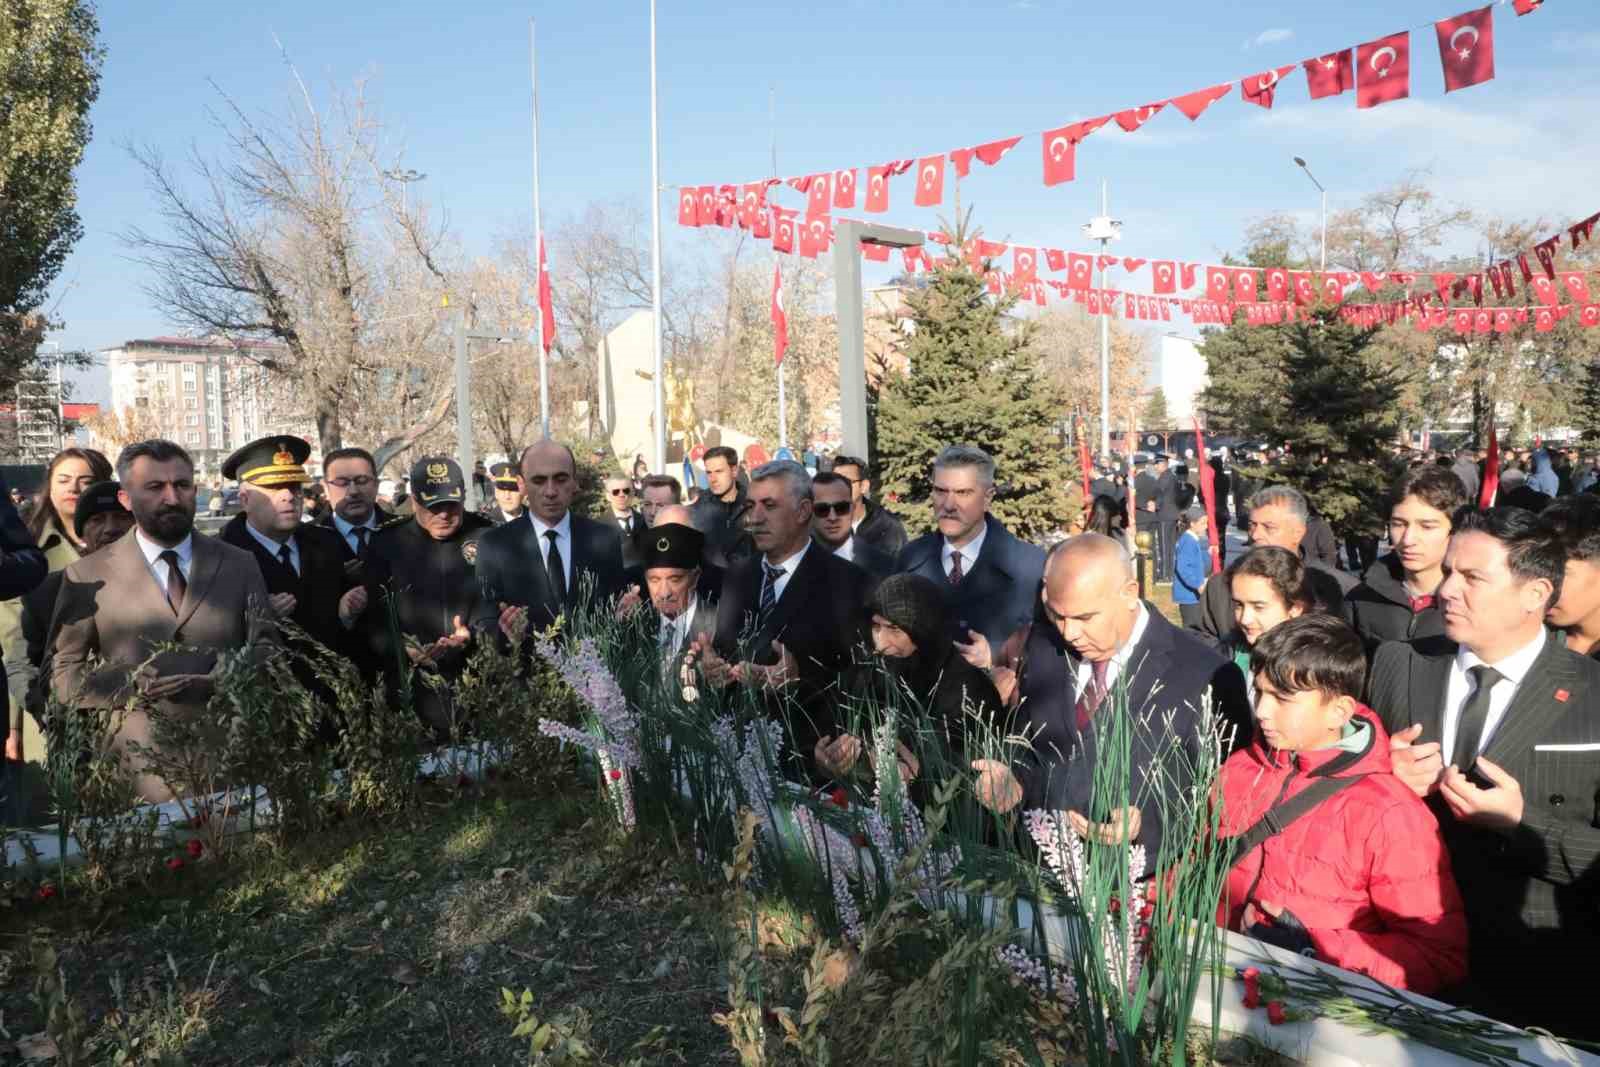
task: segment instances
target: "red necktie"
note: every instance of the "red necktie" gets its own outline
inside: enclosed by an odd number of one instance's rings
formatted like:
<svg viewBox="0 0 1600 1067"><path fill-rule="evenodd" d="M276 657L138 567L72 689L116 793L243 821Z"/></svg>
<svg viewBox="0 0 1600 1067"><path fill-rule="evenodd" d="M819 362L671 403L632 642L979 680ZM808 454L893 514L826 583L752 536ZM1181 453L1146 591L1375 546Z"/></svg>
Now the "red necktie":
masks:
<svg viewBox="0 0 1600 1067"><path fill-rule="evenodd" d="M1080 695L1076 705L1076 720L1077 728L1080 732L1087 729L1092 718L1106 695L1108 673L1110 660L1091 663L1091 679L1088 685Z"/></svg>

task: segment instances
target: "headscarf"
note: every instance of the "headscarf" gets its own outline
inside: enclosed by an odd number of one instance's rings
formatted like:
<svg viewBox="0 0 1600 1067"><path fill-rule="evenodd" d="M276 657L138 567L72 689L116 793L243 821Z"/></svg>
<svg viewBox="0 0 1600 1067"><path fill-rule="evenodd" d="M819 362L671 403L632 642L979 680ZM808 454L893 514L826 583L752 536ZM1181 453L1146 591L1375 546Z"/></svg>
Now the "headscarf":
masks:
<svg viewBox="0 0 1600 1067"><path fill-rule="evenodd" d="M938 679L948 652L949 610L939 586L929 578L916 574L904 573L889 577L880 583L869 597L866 606L870 615L880 616L908 634L915 646L914 655L904 658L881 657L891 674L907 682L919 699L928 700Z"/></svg>

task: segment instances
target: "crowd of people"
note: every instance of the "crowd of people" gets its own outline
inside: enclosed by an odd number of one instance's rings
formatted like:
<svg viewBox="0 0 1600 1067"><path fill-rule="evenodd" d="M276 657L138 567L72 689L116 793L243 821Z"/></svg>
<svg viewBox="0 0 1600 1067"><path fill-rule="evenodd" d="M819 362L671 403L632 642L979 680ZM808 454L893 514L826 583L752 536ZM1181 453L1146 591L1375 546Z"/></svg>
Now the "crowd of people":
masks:
<svg viewBox="0 0 1600 1067"><path fill-rule="evenodd" d="M1215 788L1233 861L1217 919L1231 928L1406 988L1465 1002L1495 1017L1589 1039L1600 1034L1571 976L1600 941L1600 499L1593 471L1542 450L1505 456L1498 506L1477 509L1477 456L1399 456L1384 520L1388 547L1335 537L1293 485L1245 483L1217 458L1218 508L1210 520L1158 455L1136 479L1132 516L1112 474L1100 478L1076 533L1046 548L1018 537L995 516L996 463L980 449L955 443L933 458L927 532L918 534L874 497L868 462L839 454L815 473L784 459L744 470L731 448L704 453L705 486L690 503L676 478L634 470L607 478L598 515L575 514L580 468L570 449L547 439L484 471L482 511L467 507L472 483L449 457L425 456L411 467L404 508L384 509L373 455L348 447L323 457L323 512L308 512L307 444L274 436L243 447L223 466L243 509L215 538L195 532L195 468L181 446L159 439L127 446L113 466L96 452L71 448L54 459L27 526L0 492L0 632L13 703L6 749L13 807L22 799L15 767L39 757L47 706L110 707L130 694L203 713L218 655L260 632L262 608L392 686L404 664L436 681L407 687L419 718L442 740L457 726L450 690L476 645L552 624L587 600L627 616L642 612L657 638L663 676L704 687L747 685L786 708L786 774L819 785L850 772L868 747L841 709L850 690L888 683L924 702L951 756L937 773L965 775L973 799L1000 821L1032 808L1063 811L1085 840L1143 844L1153 870L1163 836L1161 793L1195 786L1154 763L1157 748L1207 745L1221 722L1230 749ZM1133 735L1128 804L1112 805L1096 789L1097 744L1117 715ZM1153 534L1155 577L1170 586L1178 623L1145 598L1125 533L1128 522ZM973 716L1029 743L1013 753L961 753L962 721ZM1250 547L1213 567L1206 522L1245 531ZM923 797L935 772L902 745L902 772ZM122 726L128 740L150 741L137 709ZM1530 949L1556 981L1530 980ZM881 670L864 682L856 670L866 650ZM144 799L165 799L167 783L144 780Z"/></svg>

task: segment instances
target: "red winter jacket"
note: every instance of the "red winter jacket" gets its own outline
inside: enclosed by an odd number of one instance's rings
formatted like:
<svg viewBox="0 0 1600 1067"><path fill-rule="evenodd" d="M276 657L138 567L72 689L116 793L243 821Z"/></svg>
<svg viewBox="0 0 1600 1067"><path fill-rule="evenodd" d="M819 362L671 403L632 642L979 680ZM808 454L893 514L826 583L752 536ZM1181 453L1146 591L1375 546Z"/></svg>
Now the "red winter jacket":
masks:
<svg viewBox="0 0 1600 1067"><path fill-rule="evenodd" d="M1222 837L1241 835L1272 807L1304 789L1314 777L1368 775L1327 800L1241 859L1229 872L1217 920L1231 930L1241 930L1246 904L1265 902L1287 908L1307 929L1320 959L1398 987L1428 994L1457 984L1467 976L1467 923L1436 818L1421 800L1392 774L1388 738L1375 713L1358 705L1354 729L1339 746L1297 754L1271 750L1258 733L1249 747L1235 752L1221 769Z"/></svg>

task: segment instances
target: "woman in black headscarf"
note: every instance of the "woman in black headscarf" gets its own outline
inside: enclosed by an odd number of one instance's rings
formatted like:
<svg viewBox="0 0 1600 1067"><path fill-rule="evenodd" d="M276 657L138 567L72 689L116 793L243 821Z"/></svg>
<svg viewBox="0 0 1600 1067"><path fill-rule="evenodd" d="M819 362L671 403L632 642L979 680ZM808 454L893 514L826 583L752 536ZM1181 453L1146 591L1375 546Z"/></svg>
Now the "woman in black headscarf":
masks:
<svg viewBox="0 0 1600 1067"><path fill-rule="evenodd" d="M949 639L949 611L939 587L927 577L910 573L891 576L880 583L867 600L875 655L858 670L853 688L855 695L881 707L900 707L900 759L902 776L912 782L912 798L921 804L930 795L920 774L926 757L936 754L955 768L965 768L964 748L968 729L979 724L991 727L1003 726L1003 705L988 675L965 661ZM864 743L853 734L843 733L836 739L824 736L813 751L818 767L833 777L841 777L854 768ZM921 720L926 722L934 737L919 736ZM919 707L926 716L914 714Z"/></svg>

